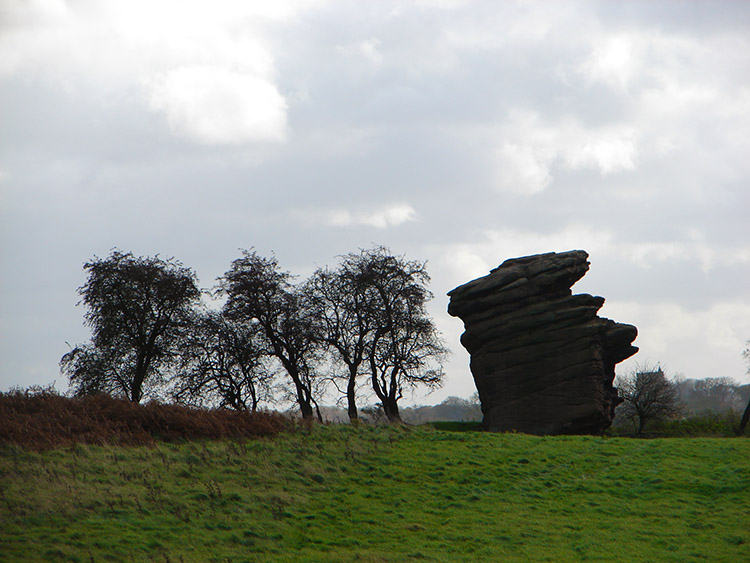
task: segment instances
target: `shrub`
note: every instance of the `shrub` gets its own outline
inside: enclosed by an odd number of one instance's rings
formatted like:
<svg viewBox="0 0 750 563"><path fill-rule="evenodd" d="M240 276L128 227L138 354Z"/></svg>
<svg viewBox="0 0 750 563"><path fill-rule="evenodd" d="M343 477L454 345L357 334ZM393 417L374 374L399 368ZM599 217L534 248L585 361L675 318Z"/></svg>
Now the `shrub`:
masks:
<svg viewBox="0 0 750 563"><path fill-rule="evenodd" d="M727 437L734 436L739 423L739 414L732 410L722 412L708 411L678 419L655 421L643 437ZM634 435L633 425L626 423L622 423L612 427L606 434L613 436L627 436Z"/></svg>
<svg viewBox="0 0 750 563"><path fill-rule="evenodd" d="M170 441L201 439L249 438L273 435L294 428L294 422L279 413L263 412L241 412L222 409L200 409L170 404L151 403L140 405L104 394L71 398L63 396L50 389L34 388L26 391L16 390L0 394L0 443L15 444L32 449L41 450L72 445L77 443L134 445L151 444L157 440Z"/></svg>
<svg viewBox="0 0 750 563"><path fill-rule="evenodd" d="M676 420L664 421L655 425L654 432L661 436L668 437L725 437L734 436L736 429L739 424L739 417L735 411L730 410L725 412L705 411L696 415Z"/></svg>

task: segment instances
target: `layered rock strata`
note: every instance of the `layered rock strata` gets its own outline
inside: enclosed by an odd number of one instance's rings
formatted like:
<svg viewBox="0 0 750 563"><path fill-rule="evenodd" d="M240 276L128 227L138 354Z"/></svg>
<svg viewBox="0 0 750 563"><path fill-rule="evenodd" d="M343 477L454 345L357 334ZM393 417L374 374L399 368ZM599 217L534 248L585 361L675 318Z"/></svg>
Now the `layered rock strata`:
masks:
<svg viewBox="0 0 750 563"><path fill-rule="evenodd" d="M571 286L585 275L589 267L588 254L580 249L562 253L549 253L507 260L488 275L469 282L450 291L449 313L462 319L466 329L460 340L471 356L470 366L478 391L484 417L483 426L490 431L516 431L535 434L599 434L611 425L616 405L621 401L613 384L615 365L636 353L638 348L632 345L638 330L633 326L598 317L597 313L604 303L604 298L585 294L572 295Z"/></svg>

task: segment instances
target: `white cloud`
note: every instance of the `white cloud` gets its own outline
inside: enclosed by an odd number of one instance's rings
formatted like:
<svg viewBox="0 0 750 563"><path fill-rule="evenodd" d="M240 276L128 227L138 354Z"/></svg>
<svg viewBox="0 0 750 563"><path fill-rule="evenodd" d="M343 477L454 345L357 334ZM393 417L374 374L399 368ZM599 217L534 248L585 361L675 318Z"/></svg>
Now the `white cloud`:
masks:
<svg viewBox="0 0 750 563"><path fill-rule="evenodd" d="M411 205L404 203L400 203L377 209L372 209L353 211L342 209L333 210L327 214L329 224L333 226L342 227L361 225L383 229L400 225L404 223L416 220L417 214Z"/></svg>
<svg viewBox="0 0 750 563"><path fill-rule="evenodd" d="M636 364L661 362L671 375L679 373L689 378L730 377L740 381L746 381L745 368L741 354L750 333L750 302L741 300L735 301L722 301L705 308L694 308L669 302L646 305L641 303L607 299L600 315L638 327L639 335L634 345L641 347L638 354L617 368L622 373L634 368ZM685 354L691 350L702 350L701 354Z"/></svg>
<svg viewBox="0 0 750 563"><path fill-rule="evenodd" d="M524 231L513 229L496 229L483 231L480 240L469 243L455 243L434 251L440 255L439 261L442 267L449 269L452 273L450 282L456 285L487 274L506 259L554 251L561 252L582 248L591 254L601 253L611 245L613 236L610 232L591 228L586 225L570 225L559 231L546 234L530 231Z"/></svg>
<svg viewBox="0 0 750 563"><path fill-rule="evenodd" d="M622 33L613 35L604 35L593 43L590 53L578 68L578 72L583 76L585 83L601 82L618 91L627 91L633 79L639 76L642 68L642 58L643 42L639 35L630 33Z"/></svg>
<svg viewBox="0 0 750 563"><path fill-rule="evenodd" d="M257 141L282 141L285 137L287 125L286 102L274 84L261 77L214 67L182 67L170 71L157 78L152 84L151 108L164 112L173 131L197 142L209 144L234 144Z"/></svg>
<svg viewBox="0 0 750 563"><path fill-rule="evenodd" d="M358 127L331 123L328 127L295 132L295 148L309 158L325 160L356 157L366 155L378 145L380 130L377 126L368 126Z"/></svg>
<svg viewBox="0 0 750 563"><path fill-rule="evenodd" d="M750 244L742 242L726 245L711 244L702 232L691 228L681 239L633 242L617 237L614 231L594 228L580 224L570 224L558 230L545 234L531 230L527 231L516 229L489 229L482 232L480 239L469 243L456 243L435 251L442 256L441 264L450 269L460 278L457 283L485 275L499 264L498 260L553 251L557 252L583 248L593 256L611 255L642 269L649 269L672 263L692 263L699 271L708 272L714 268L746 264L750 264Z"/></svg>
<svg viewBox="0 0 750 563"><path fill-rule="evenodd" d="M636 134L626 128L620 131L605 131L589 135L578 133L583 139L578 144L563 149L564 159L571 169L588 168L597 168L602 176L620 172L630 171L636 168L638 150L634 140Z"/></svg>
<svg viewBox="0 0 750 563"><path fill-rule="evenodd" d="M706 273L717 267L738 265L750 263L750 245L742 242L722 245L712 244L706 240L704 234L691 229L685 237L678 240L632 243L624 242L616 245L616 251L624 258L639 267L648 269L657 265L670 262L694 262L702 272Z"/></svg>
<svg viewBox="0 0 750 563"><path fill-rule="evenodd" d="M600 119L598 128L587 127L592 138L578 144L578 155L573 151L567 154L567 164L573 167L595 165L603 175L636 170L645 164L659 167L664 182L667 172L673 186L663 185L649 189L664 194L679 189L684 197L709 198L720 183L734 182L747 171L747 159L739 156L750 149L750 137L740 132L750 127L746 85L747 69L750 64L750 40L735 29L696 36L679 27L668 30L659 26L635 29L630 25L616 29L601 28L592 31L580 45L588 50L584 57L561 62L562 78L568 92L588 98L596 111L600 99L604 107L618 108L609 119ZM644 186L656 179L652 176L639 181ZM677 189L673 177L681 185Z"/></svg>
<svg viewBox="0 0 750 563"><path fill-rule="evenodd" d="M528 143L524 144L504 143L497 151L496 167L497 171L498 184L503 190L523 193L530 195L538 193L546 189L552 182L550 167L555 155L551 148Z"/></svg>
<svg viewBox="0 0 750 563"><path fill-rule="evenodd" d="M627 125L614 125L586 127L577 120L570 118L545 123L539 114L533 111L515 110L510 112L508 117L494 135L502 140L495 152L495 168L498 188L504 191L511 191L532 195L543 191L553 183L552 166L557 162L572 170L583 169L595 169L603 176L631 171L637 169L638 155L637 137L634 127Z"/></svg>
<svg viewBox="0 0 750 563"><path fill-rule="evenodd" d="M0 183L6 216L0 223L17 256L29 261L56 247L55 258L80 277L80 262L102 245L178 254L205 279L222 272L215 250L265 244L299 263L327 260L375 237L397 249L429 258L436 294L486 273L506 257L581 247L591 253L592 271L581 283L613 299L623 295L640 303L636 318L619 312L613 318L640 326L645 357L671 364L678 358L737 361L736 337L723 347L701 344L700 330L743 332L726 310L712 309L714 302L744 297L750 253L748 226L750 155L750 40L745 3L725 2L719 10L679 1L667 9L639 3L626 7L589 1L557 3L442 0L361 4L335 1L321 10L317 0L129 0L0 0L1 162L10 179ZM31 270L9 264L6 303L28 303L27 293L52 294L12 276ZM7 374L25 373L22 340L40 343L31 330L7 342ZM135 231L111 219L146 213L160 217ZM168 128L190 142L213 145L206 152L163 141ZM36 314L50 327L54 302L37 303ZM87 237L60 236L70 224L84 224ZM80 311L73 308L68 326L79 326ZM244 146L237 143L274 143L272 149ZM149 198L128 197L134 185ZM74 304L76 278L66 291ZM59 356L47 362L53 373Z"/></svg>
<svg viewBox="0 0 750 563"><path fill-rule="evenodd" d="M228 0L214 3L171 1L151 2L137 0L126 2L101 2L77 4L58 2L19 4L8 11L9 21L0 35L0 74L24 73L43 78L72 95L106 101L111 96L121 96L122 91L141 92L140 98L153 109L163 113L173 132L199 143L220 144L284 140L287 130L287 102L276 84L274 61L262 30L267 21L288 19L305 5L295 2L243 2Z"/></svg>

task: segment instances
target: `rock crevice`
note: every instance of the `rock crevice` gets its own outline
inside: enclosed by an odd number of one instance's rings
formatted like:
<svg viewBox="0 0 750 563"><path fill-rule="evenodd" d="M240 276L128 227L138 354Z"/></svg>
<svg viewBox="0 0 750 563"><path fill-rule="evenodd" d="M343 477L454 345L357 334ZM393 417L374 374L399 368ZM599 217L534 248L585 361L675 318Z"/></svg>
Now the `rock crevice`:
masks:
<svg viewBox="0 0 750 563"><path fill-rule="evenodd" d="M632 344L637 335L636 327L599 317L597 313L604 303L604 298L585 294L572 295L571 287L589 271L588 254L581 249L567 252L542 254L507 260L485 276L451 290L448 313L464 320L465 331L460 340L471 356L470 366L477 387L484 417L483 426L490 431L516 431L537 434L599 434L611 425L615 407L620 401L613 385L615 365L638 351Z"/></svg>

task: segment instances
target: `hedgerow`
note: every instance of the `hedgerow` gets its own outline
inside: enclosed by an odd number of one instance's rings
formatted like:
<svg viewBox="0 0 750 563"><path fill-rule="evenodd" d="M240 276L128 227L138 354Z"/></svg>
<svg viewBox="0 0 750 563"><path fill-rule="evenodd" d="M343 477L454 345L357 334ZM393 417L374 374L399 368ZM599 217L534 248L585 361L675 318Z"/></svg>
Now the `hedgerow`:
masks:
<svg viewBox="0 0 750 563"><path fill-rule="evenodd" d="M79 444L146 445L161 441L175 441L205 439L237 439L269 436L293 429L296 424L289 418L274 412L247 412L224 409L203 409L153 402L141 405L103 394L70 398L49 389L30 389L0 393L0 443L12 444L35 450L42 450Z"/></svg>

